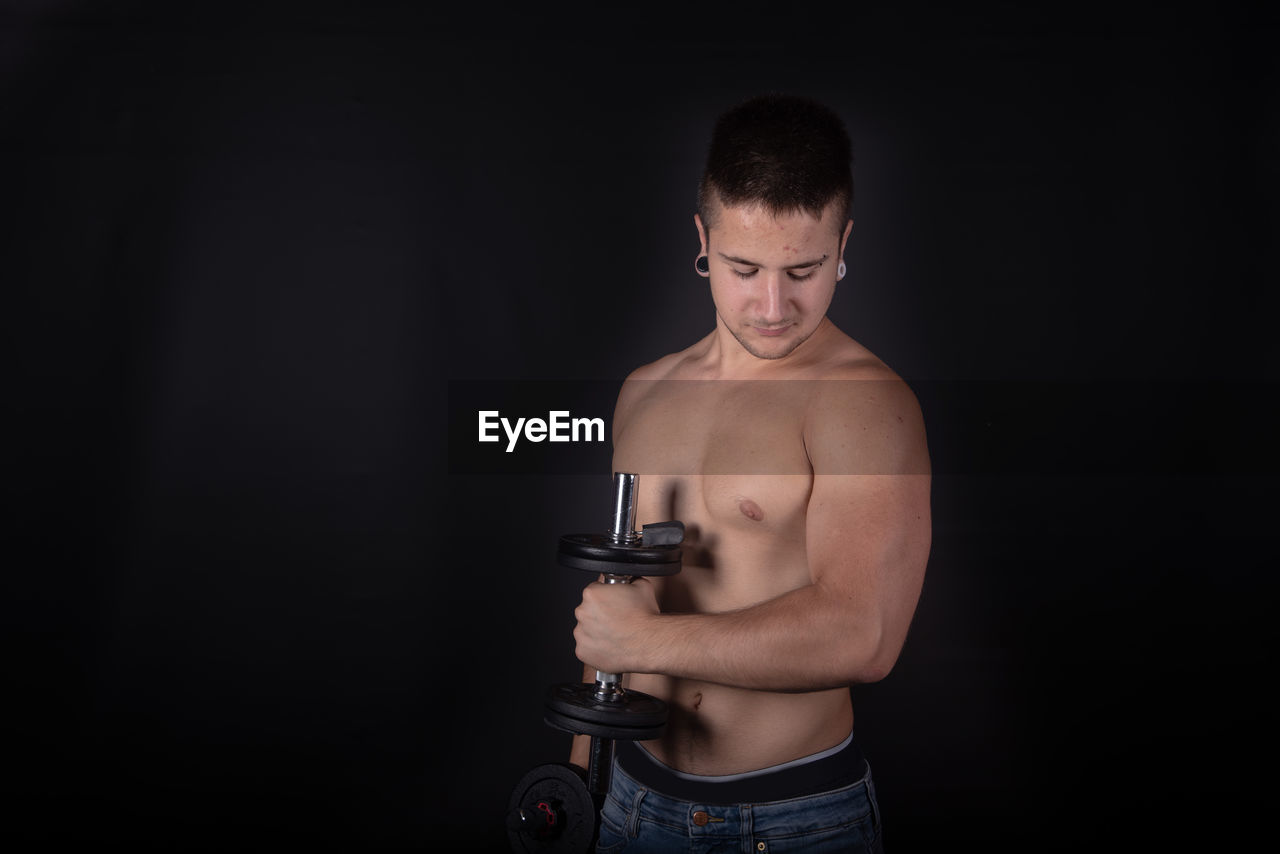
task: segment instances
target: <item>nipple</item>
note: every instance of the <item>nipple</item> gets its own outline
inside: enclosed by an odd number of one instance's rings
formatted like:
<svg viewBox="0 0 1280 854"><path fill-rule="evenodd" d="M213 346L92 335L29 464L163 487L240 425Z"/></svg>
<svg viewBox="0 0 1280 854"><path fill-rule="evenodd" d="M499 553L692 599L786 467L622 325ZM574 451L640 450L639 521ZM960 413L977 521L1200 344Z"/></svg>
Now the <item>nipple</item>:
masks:
<svg viewBox="0 0 1280 854"><path fill-rule="evenodd" d="M739 509L746 517L754 521L759 521L763 520L764 516L763 510L754 502L749 499L739 499Z"/></svg>

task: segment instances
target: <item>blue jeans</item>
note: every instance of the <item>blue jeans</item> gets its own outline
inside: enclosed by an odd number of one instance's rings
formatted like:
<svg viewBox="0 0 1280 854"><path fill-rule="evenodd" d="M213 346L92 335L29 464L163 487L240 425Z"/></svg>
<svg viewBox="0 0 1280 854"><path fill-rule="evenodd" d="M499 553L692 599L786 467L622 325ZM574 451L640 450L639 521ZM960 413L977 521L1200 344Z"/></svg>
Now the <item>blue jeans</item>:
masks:
<svg viewBox="0 0 1280 854"><path fill-rule="evenodd" d="M610 790L602 811L596 854L674 854L679 851L700 854L739 852L745 854L852 852L882 854L880 817L870 770L857 782L834 791L777 801L726 806L708 805L672 798L646 788L622 771L614 762Z"/></svg>

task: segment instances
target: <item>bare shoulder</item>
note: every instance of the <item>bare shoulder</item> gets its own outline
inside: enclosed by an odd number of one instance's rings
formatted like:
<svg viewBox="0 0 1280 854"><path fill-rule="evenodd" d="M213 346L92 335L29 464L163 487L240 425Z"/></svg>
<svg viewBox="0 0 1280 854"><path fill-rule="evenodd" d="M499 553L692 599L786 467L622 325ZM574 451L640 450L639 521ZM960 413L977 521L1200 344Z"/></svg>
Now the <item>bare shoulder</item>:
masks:
<svg viewBox="0 0 1280 854"><path fill-rule="evenodd" d="M692 348L666 355L655 361L636 368L623 381L615 406L613 424L613 433L616 442L619 432L639 405L658 391L663 381L679 378L690 358Z"/></svg>
<svg viewBox="0 0 1280 854"><path fill-rule="evenodd" d="M927 474L930 469L923 416L915 394L906 382L882 361L850 339L851 346L842 348L823 364L811 393L805 419L804 439L815 473L878 474Z"/></svg>

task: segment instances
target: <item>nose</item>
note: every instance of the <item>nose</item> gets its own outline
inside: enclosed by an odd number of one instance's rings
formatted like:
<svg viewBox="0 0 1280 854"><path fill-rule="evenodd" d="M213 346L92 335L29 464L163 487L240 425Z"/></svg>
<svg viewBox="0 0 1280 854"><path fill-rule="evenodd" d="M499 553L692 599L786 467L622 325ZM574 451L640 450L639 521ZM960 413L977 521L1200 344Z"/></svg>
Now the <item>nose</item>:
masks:
<svg viewBox="0 0 1280 854"><path fill-rule="evenodd" d="M781 272L763 276L764 291L762 295L760 308L762 319L767 323L780 323L784 318L784 304L785 300L784 285Z"/></svg>

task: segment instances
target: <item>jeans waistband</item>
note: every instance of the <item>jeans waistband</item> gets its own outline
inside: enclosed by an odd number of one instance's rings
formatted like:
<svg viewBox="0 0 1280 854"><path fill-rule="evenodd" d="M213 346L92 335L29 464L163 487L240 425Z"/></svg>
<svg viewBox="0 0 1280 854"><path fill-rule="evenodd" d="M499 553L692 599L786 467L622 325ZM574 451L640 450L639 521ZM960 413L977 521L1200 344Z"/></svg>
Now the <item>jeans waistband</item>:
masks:
<svg viewBox="0 0 1280 854"><path fill-rule="evenodd" d="M880 820L869 765L859 780L844 787L816 794L772 801L723 804L678 798L650 789L628 775L615 761L610 789L603 815L621 832L634 837L647 821L690 837L743 838L787 836L866 821L878 829Z"/></svg>
<svg viewBox="0 0 1280 854"><path fill-rule="evenodd" d="M838 747L803 759L748 774L719 777L705 777L682 773L663 764L634 742L616 742L616 764L632 779L644 787L679 800L710 804L733 804L781 801L833 791L861 781L867 773L868 765L852 736Z"/></svg>

